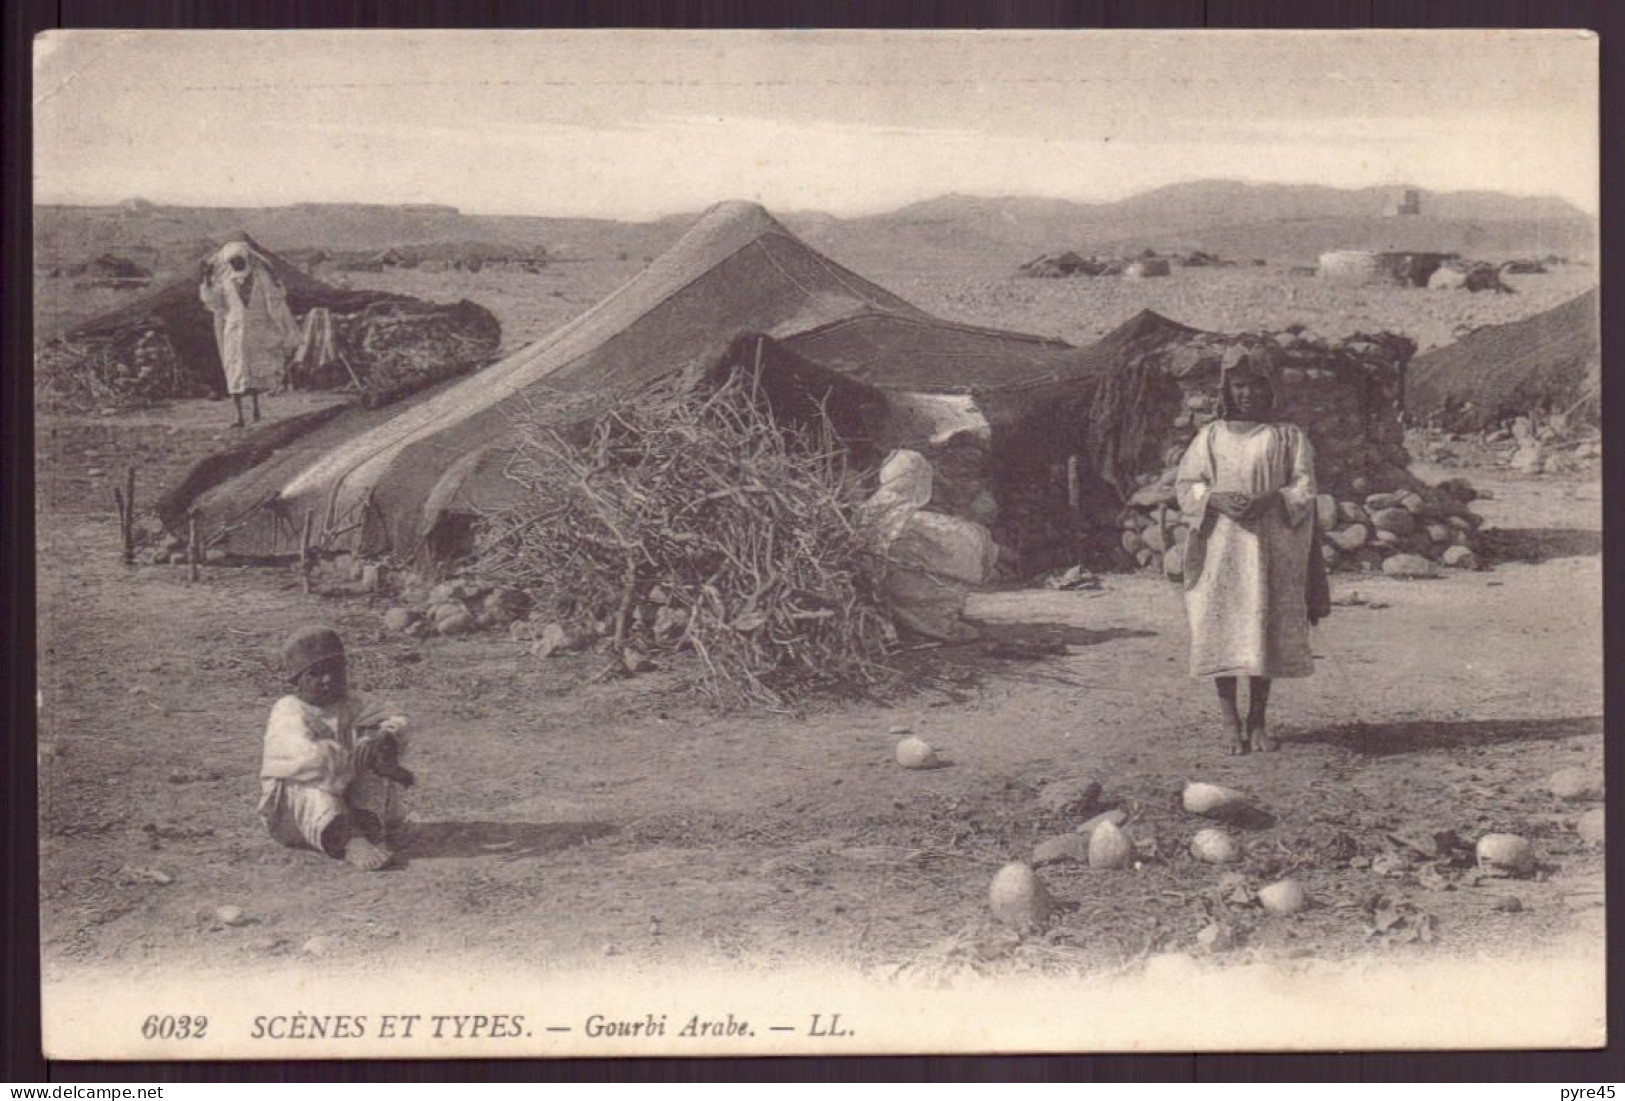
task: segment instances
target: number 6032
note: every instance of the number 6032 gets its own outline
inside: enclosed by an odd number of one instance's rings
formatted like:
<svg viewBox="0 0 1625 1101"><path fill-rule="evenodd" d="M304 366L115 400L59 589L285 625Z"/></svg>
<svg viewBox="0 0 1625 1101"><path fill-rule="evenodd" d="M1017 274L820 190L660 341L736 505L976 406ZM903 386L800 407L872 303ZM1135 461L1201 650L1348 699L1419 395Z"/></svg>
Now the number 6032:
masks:
<svg viewBox="0 0 1625 1101"><path fill-rule="evenodd" d="M141 1028L141 1034L144 1039L181 1040L204 1038L208 1024L208 1018L204 1016L178 1015L149 1015L144 1021Z"/></svg>

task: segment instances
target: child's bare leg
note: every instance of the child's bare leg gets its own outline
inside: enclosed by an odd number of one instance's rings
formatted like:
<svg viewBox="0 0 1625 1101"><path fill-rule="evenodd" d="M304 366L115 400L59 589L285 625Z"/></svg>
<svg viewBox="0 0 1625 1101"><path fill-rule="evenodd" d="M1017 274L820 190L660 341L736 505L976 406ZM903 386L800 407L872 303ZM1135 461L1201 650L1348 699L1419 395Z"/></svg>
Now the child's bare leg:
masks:
<svg viewBox="0 0 1625 1101"><path fill-rule="evenodd" d="M245 426L243 405L241 393L232 395L236 415L232 427L240 428Z"/></svg>
<svg viewBox="0 0 1625 1101"><path fill-rule="evenodd" d="M1231 755L1246 754L1249 750L1249 744L1243 733L1243 727L1237 704L1237 678L1233 676L1221 676L1214 679L1216 690L1220 702L1221 712L1231 736L1229 751Z"/></svg>
<svg viewBox="0 0 1625 1101"><path fill-rule="evenodd" d="M261 419L261 415L259 403L259 390L251 391L252 414L253 420L257 424Z"/></svg>
<svg viewBox="0 0 1625 1101"><path fill-rule="evenodd" d="M341 816L333 820L323 832L321 838L322 852L335 859L340 859L364 871L376 871L386 867L393 855L386 849L368 839L361 831L353 828L349 818Z"/></svg>
<svg viewBox="0 0 1625 1101"><path fill-rule="evenodd" d="M1267 709L1272 681L1268 678L1254 676L1249 678L1249 700L1247 724L1248 741L1251 749L1259 751L1272 751L1278 749L1278 742L1267 733Z"/></svg>

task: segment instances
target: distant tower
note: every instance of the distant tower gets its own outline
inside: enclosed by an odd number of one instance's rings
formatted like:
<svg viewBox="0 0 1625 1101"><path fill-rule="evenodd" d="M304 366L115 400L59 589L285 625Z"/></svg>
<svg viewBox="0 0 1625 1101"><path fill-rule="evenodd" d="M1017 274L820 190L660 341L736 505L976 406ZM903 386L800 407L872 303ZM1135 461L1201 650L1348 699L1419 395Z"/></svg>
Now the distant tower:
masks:
<svg viewBox="0 0 1625 1101"><path fill-rule="evenodd" d="M1385 212L1390 216L1419 216L1421 212L1421 199L1419 190L1411 187L1403 187L1395 189Z"/></svg>

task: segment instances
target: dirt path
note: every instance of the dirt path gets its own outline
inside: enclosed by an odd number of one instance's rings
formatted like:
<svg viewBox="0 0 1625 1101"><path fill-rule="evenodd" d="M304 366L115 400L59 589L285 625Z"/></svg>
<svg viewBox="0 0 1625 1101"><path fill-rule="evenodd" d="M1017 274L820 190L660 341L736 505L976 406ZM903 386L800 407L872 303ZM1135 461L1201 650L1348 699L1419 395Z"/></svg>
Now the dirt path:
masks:
<svg viewBox="0 0 1625 1101"><path fill-rule="evenodd" d="M1121 963L1157 945L1184 950L1212 914L1238 925L1245 946L1231 958L1437 951L1468 954L1580 932L1600 936L1602 855L1581 845L1572 823L1583 806L1557 803L1541 781L1562 765L1602 765L1600 504L1596 483L1504 480L1471 470L1466 476L1497 494L1483 509L1524 561L1426 583L1338 575L1333 595L1384 604L1341 607L1317 632L1318 676L1280 686L1274 708L1285 751L1236 761L1222 756L1207 688L1184 676L1184 630L1177 592L1152 577L1112 577L1103 593L1005 592L979 596L971 609L997 633L1064 639L1067 654L1031 662L939 655L932 687L893 705L845 705L798 716L714 717L680 695L680 667L628 682L590 685L591 657L535 660L504 638L414 641L383 634L368 598L305 596L291 573L216 567L192 585L179 568L118 564L112 523L96 494L41 515L42 763L49 805L41 833L44 949L48 971L89 965L262 967L315 951L331 959L392 961L468 952L535 962L623 956L649 962L700 955L763 962L823 955L866 968L1025 964L1081 968ZM254 815L259 738L278 687L269 656L290 628L313 619L338 623L355 650L359 686L400 702L414 720L419 832L402 869L372 876L270 843ZM1109 875L1060 864L1044 874L1068 908L1038 955L1000 943L983 919L986 882L998 865L1077 822L1044 811L1044 785L1065 778L1096 779L1158 853L1138 871ZM1291 871L1317 904L1292 921L1261 921L1255 908L1214 900L1223 871L1193 862L1184 847L1200 823L1176 809L1181 782L1198 778L1244 788L1275 816L1274 824L1248 832L1243 876L1254 887ZM1466 839L1496 829L1529 835L1545 863L1537 880L1481 882L1443 860L1378 874L1395 832L1413 838L1451 829ZM895 727L927 736L953 763L936 771L904 772L890 762ZM1366 910L1382 894L1408 918L1374 943ZM63 487L88 480L81 447L56 458ZM252 922L226 929L212 915L221 905L241 906ZM1425 914L1436 919L1436 945L1407 942Z"/></svg>

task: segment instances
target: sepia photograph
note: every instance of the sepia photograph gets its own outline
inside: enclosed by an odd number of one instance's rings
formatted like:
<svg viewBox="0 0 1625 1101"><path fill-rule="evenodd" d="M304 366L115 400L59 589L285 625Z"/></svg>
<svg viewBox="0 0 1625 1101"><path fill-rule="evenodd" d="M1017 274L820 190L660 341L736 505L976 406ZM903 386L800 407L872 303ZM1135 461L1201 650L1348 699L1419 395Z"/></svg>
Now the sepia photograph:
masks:
<svg viewBox="0 0 1625 1101"><path fill-rule="evenodd" d="M1606 1044L1598 36L1586 31L72 31L45 32L33 44L33 265L41 1014L48 1058L114 1060L582 1057L1598 1048Z"/></svg>

